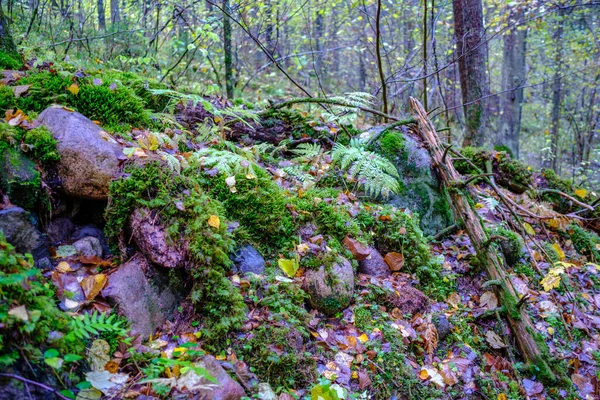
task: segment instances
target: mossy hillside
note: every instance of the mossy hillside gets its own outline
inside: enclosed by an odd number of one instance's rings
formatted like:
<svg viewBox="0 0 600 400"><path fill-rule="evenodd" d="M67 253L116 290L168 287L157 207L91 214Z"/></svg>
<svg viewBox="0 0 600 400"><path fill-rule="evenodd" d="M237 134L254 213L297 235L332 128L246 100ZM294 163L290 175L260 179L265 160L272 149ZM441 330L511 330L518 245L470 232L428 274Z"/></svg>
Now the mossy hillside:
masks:
<svg viewBox="0 0 600 400"><path fill-rule="evenodd" d="M190 297L203 317L203 336L215 345L230 331L239 328L243 321L246 311L240 292L225 276L231 265L229 255L233 249L234 242L228 227L224 206L220 201L207 195L193 179L177 174L158 162L153 162L140 167L133 167L129 176L113 182L110 187L111 200L106 212L107 223L105 231L113 246L117 244L122 231L126 228L129 218L134 209L141 207L153 210L158 210L161 223L168 227L168 231L172 241L187 241L194 265L190 272L194 282ZM210 217L219 219L218 226L208 224Z"/></svg>

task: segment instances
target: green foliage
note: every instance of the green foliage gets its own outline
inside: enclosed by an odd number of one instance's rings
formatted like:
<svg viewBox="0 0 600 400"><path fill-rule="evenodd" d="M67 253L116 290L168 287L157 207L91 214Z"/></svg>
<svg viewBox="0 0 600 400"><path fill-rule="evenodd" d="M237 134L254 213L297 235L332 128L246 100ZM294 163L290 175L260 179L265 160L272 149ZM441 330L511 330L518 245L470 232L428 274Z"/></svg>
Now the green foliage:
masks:
<svg viewBox="0 0 600 400"><path fill-rule="evenodd" d="M286 388L290 389L305 386L313 382L316 374L315 367L315 362L310 355L305 353L301 350L298 342L302 342L301 337L293 328L277 326L266 323L253 331L251 337L238 346L237 352L262 381L266 381L277 391Z"/></svg>
<svg viewBox="0 0 600 400"><path fill-rule="evenodd" d="M21 61L13 57L5 52L0 50L0 70L6 69L9 70L16 70L20 69L23 65Z"/></svg>
<svg viewBox="0 0 600 400"><path fill-rule="evenodd" d="M2 167L0 170L0 186L10 198L12 202L26 209L31 210L36 207L41 191L41 176L35 167L35 163L25 156L16 148L6 148L0 155L2 162Z"/></svg>
<svg viewBox="0 0 600 400"><path fill-rule="evenodd" d="M382 155L392 162L398 157L404 155L405 139L401 132L394 130L390 130L383 133L379 138L377 142L376 150Z"/></svg>
<svg viewBox="0 0 600 400"><path fill-rule="evenodd" d="M51 285L43 281L40 271L34 268L31 255L20 255L0 234L0 323L2 327L2 335L0 335L0 366L5 367L20 362L25 362L22 357L26 358L29 363L37 364L43 360L42 353L50 347L58 348L66 352L78 353L83 351L79 342L66 340L60 336L69 332L71 325L71 317L66 313L58 309Z"/></svg>
<svg viewBox="0 0 600 400"><path fill-rule="evenodd" d="M381 195L386 196L392 193L397 193L400 188L398 172L393 164L389 160L374 152L368 151L364 142L359 139L353 138L348 146L337 143L334 147L331 154L333 161L339 165L341 169L347 171L349 180L357 180L360 186L362 186L368 195L375 197Z"/></svg>
<svg viewBox="0 0 600 400"><path fill-rule="evenodd" d="M566 230L576 250L581 254L586 256L590 261L595 262L600 261L600 252L597 248L597 245L600 245L600 236L593 232L587 230L576 224L570 224Z"/></svg>
<svg viewBox="0 0 600 400"><path fill-rule="evenodd" d="M567 194L570 194L574 192L573 183L568 179L563 178L559 176L551 169L543 169L541 172L542 177L545 178L547 188L557 190ZM544 192L541 197L542 200L552 203L555 207L556 211L563 213L568 212L571 207L570 201L556 193L548 192Z"/></svg>
<svg viewBox="0 0 600 400"><path fill-rule="evenodd" d="M57 143L52 134L46 126L40 126L25 133L23 141L27 146L25 146L29 149L28 153L36 160L43 164L49 164L58 161L60 157L56 145Z"/></svg>
<svg viewBox="0 0 600 400"><path fill-rule="evenodd" d="M53 73L48 71L44 71L30 74L20 79L17 83L20 85L31 85L26 95L19 97L16 101L17 107L27 113L32 111L39 113L52 104L60 104L69 105L73 97L71 93L66 90L73 82L73 75L66 73Z"/></svg>

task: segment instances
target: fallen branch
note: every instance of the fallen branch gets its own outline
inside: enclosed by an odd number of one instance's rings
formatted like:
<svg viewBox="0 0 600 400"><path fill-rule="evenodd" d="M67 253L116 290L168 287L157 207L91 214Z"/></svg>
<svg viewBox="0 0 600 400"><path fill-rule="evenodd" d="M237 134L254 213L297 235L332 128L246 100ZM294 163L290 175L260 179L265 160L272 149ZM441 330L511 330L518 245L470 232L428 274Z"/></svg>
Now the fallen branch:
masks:
<svg viewBox="0 0 600 400"><path fill-rule="evenodd" d="M46 385L14 374L0 373L0 377L4 377L12 379L18 380L27 384L30 384L41 388L47 391L54 393L54 395L61 399L65 400L69 400L69 398L61 394L60 391L52 387Z"/></svg>
<svg viewBox="0 0 600 400"><path fill-rule="evenodd" d="M585 203L584 203L569 195L561 191L553 189L543 189L535 192L537 193L535 194L552 193L557 194L567 199L581 207L591 211L595 210L594 209L594 207Z"/></svg>
<svg viewBox="0 0 600 400"><path fill-rule="evenodd" d="M497 281L501 284L495 287L495 291L502 306L506 307L506 317L516 340L517 345L525 362L538 368L543 377L553 381L557 379L547 363L547 353L539 348L545 345L534 340L535 328L525 307L517 307L519 296L503 266L504 260L494 247L485 246L489 239L478 215L472 207L467 196L459 189L451 184L462 179L451 162L442 162L445 147L441 143L433 125L419 101L411 97L410 101L411 107L419 124L419 132L423 141L427 147L435 165L442 185L449 189L449 194L456 218L461 220L480 259L490 280Z"/></svg>

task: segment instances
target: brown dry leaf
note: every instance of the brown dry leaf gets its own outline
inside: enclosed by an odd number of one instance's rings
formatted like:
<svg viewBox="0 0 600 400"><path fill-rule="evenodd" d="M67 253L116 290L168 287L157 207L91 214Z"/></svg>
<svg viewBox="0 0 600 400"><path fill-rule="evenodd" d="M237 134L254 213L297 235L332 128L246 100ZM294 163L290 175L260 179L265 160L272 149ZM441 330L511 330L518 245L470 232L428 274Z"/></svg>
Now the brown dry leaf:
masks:
<svg viewBox="0 0 600 400"><path fill-rule="evenodd" d="M371 386L371 381L368 375L365 371L360 370L358 373L359 389L363 390L368 387Z"/></svg>
<svg viewBox="0 0 600 400"><path fill-rule="evenodd" d="M492 310L498 307L498 301L496 296L493 292L487 291L482 294L480 298L480 306L489 309L487 310Z"/></svg>
<svg viewBox="0 0 600 400"><path fill-rule="evenodd" d="M460 304L461 304L461 295L455 292L448 296L447 300L445 301L449 304L454 307L456 307Z"/></svg>
<svg viewBox="0 0 600 400"><path fill-rule="evenodd" d="M18 98L27 93L29 89L32 85L30 84L26 85L22 85L16 86L12 88L15 98Z"/></svg>
<svg viewBox="0 0 600 400"><path fill-rule="evenodd" d="M435 351L438 345L438 333L436 328L434 324L429 321L423 321L423 323L417 327L417 331L424 341L424 349L427 354L431 356Z"/></svg>
<svg viewBox="0 0 600 400"><path fill-rule="evenodd" d="M407 231L405 227L400 227L398 231L400 233L398 234L405 235L407 234Z"/></svg>
<svg viewBox="0 0 600 400"><path fill-rule="evenodd" d="M361 243L356 240L346 236L343 241L344 245L352 254L357 261L361 261L365 259L369 256L371 252L368 246Z"/></svg>
<svg viewBox="0 0 600 400"><path fill-rule="evenodd" d="M83 279L81 283L82 288L86 297L86 300L90 301L94 299L100 292L103 289L107 282L107 276L104 274L95 274L97 275L88 276Z"/></svg>
<svg viewBox="0 0 600 400"><path fill-rule="evenodd" d="M390 252L385 255L384 260L392 271L398 271L403 268L404 260L404 256L400 253L394 252Z"/></svg>
<svg viewBox="0 0 600 400"><path fill-rule="evenodd" d="M80 89L79 85L77 83L74 83L69 86L66 90L73 94L73 95L77 95L79 93Z"/></svg>
<svg viewBox="0 0 600 400"><path fill-rule="evenodd" d="M118 363L117 363L114 361L110 361L105 364L104 369L109 372L114 374L115 373L118 371L119 367Z"/></svg>
<svg viewBox="0 0 600 400"><path fill-rule="evenodd" d="M488 330L485 336L487 341L493 349L501 349L506 347L505 343L502 340L499 335L497 335L494 331L490 330Z"/></svg>
<svg viewBox="0 0 600 400"><path fill-rule="evenodd" d="M455 372L451 368L449 363L444 362L440 371L440 375L441 375L445 384L449 386L452 386L458 383L458 378Z"/></svg>
<svg viewBox="0 0 600 400"><path fill-rule="evenodd" d="M580 374L574 373L571 377L573 383L578 389L581 394L585 396L594 392L594 388L591 382L590 377L585 376Z"/></svg>

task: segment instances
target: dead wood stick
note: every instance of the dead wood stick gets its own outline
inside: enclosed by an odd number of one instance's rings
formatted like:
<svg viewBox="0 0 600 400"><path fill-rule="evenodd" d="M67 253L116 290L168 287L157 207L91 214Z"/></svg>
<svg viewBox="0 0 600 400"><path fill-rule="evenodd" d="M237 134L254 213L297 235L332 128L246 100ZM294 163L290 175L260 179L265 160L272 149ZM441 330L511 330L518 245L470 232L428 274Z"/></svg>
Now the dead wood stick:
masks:
<svg viewBox="0 0 600 400"><path fill-rule="evenodd" d="M467 198L460 189L453 187L453 183L462 179L451 163L442 161L445 149L442 145L434 127L423 107L417 99L410 97L411 107L419 126L419 133L429 152L437 169L441 184L447 187L456 218L463 222L472 243L476 250L478 256L482 259L485 270L490 280L498 281L502 283L495 288L501 305L505 306L507 310L507 320L514 335L521 354L526 363L536 366L544 377L550 380L556 379L546 360L547 356L540 348L540 344L534 339L535 328L525 307L517 308L519 298L503 266L503 259L492 246L486 248L485 244L488 240L488 236L484 229L480 219L471 206Z"/></svg>

